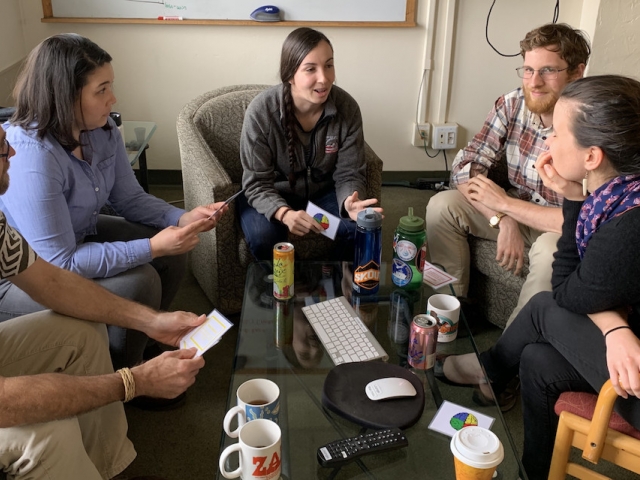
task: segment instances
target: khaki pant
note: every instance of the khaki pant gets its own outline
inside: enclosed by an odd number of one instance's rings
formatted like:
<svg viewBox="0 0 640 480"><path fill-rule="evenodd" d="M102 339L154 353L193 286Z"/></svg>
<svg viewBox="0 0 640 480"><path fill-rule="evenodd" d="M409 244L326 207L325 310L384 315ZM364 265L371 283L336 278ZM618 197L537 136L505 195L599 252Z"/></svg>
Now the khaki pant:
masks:
<svg viewBox="0 0 640 480"><path fill-rule="evenodd" d="M470 204L457 189L437 193L428 203L426 213L426 227L428 248L431 262L442 265L446 271L458 279L453 285L457 295L466 296L468 292L470 268L470 254L467 236L472 235L476 237L497 241L499 230L490 227L488 220ZM553 258L560 235L552 232L543 233L519 223L525 246L530 247L529 256L529 273L522 288L516 307L507 321L507 328L528 300L538 292L551 290L551 279Z"/></svg>
<svg viewBox="0 0 640 480"><path fill-rule="evenodd" d="M90 480L109 479L122 471L132 462L136 455L133 445L126 436L127 424L122 402L115 402L91 412L67 419L38 424L0 429L0 466L10 479L77 479ZM0 375L6 377L57 372L73 375L98 375L113 372L108 347L107 331L104 324L82 321L57 314L47 310L0 323Z"/></svg>

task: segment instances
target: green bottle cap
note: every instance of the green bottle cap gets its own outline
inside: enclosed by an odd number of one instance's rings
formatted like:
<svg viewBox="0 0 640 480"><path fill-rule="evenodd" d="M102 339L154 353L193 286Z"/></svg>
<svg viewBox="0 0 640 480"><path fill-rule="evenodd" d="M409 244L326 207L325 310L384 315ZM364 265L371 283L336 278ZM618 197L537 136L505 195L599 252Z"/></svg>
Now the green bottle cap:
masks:
<svg viewBox="0 0 640 480"><path fill-rule="evenodd" d="M415 232L420 231L424 229L424 219L413 215L413 208L409 207L408 211L408 215L401 217L399 223L401 228L407 231L411 232Z"/></svg>

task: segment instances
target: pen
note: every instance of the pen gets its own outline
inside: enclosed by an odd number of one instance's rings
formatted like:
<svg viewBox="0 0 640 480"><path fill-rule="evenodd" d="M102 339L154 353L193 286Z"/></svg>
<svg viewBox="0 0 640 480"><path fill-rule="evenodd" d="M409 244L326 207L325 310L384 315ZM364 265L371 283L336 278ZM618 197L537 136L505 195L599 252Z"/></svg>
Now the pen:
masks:
<svg viewBox="0 0 640 480"><path fill-rule="evenodd" d="M181 16L158 16L157 20L183 20L183 17Z"/></svg>
<svg viewBox="0 0 640 480"><path fill-rule="evenodd" d="M244 192L244 189L241 189L241 190L233 195L224 202L224 204L208 217L209 220L213 218L214 215L219 212L222 208L226 206L238 196Z"/></svg>

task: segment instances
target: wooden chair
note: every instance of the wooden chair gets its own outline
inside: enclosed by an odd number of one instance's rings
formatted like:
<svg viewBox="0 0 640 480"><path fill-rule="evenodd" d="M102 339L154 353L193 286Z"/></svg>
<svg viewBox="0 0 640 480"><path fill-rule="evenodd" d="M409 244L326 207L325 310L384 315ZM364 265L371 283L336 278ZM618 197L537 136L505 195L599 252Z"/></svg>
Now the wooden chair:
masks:
<svg viewBox="0 0 640 480"><path fill-rule="evenodd" d="M555 404L555 411L560 417L549 476L549 480L564 479L567 474L580 479L589 480L611 480L610 478L595 472L586 467L569 461L571 446L583 450L582 457L596 465L601 458L628 470L640 474L640 432L612 410L618 396L609 379L603 386L598 396L594 394L577 392L564 392Z"/></svg>

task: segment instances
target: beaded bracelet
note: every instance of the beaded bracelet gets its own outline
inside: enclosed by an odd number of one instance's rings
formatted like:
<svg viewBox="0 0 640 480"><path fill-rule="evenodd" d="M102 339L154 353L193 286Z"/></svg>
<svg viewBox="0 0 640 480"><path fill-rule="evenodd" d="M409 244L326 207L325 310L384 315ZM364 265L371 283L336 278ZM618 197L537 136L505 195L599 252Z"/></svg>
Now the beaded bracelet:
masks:
<svg viewBox="0 0 640 480"><path fill-rule="evenodd" d="M620 329L631 329L631 327L627 325L620 325L622 326L615 327L607 331L603 336L606 338L607 336L608 335L613 332Z"/></svg>
<svg viewBox="0 0 640 480"><path fill-rule="evenodd" d="M121 375L123 381L125 393L124 403L128 402L135 397L135 382L133 374L129 368L123 368L116 371Z"/></svg>
<svg viewBox="0 0 640 480"><path fill-rule="evenodd" d="M293 209L290 207L286 207L286 208L280 218L280 223L284 223L284 218L287 213Z"/></svg>

